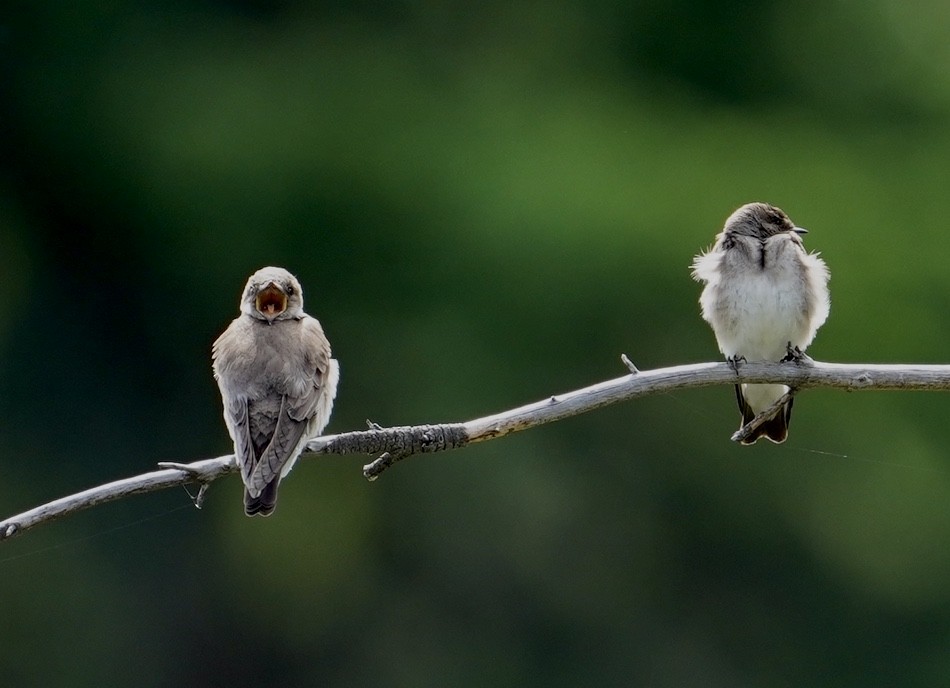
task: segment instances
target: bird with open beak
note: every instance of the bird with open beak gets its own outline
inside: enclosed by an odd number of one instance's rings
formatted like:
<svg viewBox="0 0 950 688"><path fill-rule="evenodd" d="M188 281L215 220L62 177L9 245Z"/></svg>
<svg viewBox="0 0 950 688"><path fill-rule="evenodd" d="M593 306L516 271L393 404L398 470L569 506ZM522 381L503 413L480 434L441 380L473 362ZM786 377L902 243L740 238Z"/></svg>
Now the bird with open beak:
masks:
<svg viewBox="0 0 950 688"><path fill-rule="evenodd" d="M721 351L736 368L741 361L777 361L801 356L829 314L828 268L818 254L805 251L801 236L806 230L795 225L781 209L765 203L750 203L739 208L728 218L712 249L695 257L692 267L692 277L705 283L700 299L703 318L711 325ZM734 386L742 418L740 429L780 399L790 388L779 384L743 384ZM743 444L752 444L761 436L779 444L787 438L792 402L791 397L775 414L743 440Z"/></svg>
<svg viewBox="0 0 950 688"><path fill-rule="evenodd" d="M303 311L303 294L298 280L283 268L265 267L254 273L248 280L241 299L240 314L214 343L212 349L213 371L222 396L225 422L234 444L235 457L245 486L244 503L246 515L268 516L275 510L279 483L290 471L308 440L320 434L328 423L339 379L339 368L320 323Z"/></svg>

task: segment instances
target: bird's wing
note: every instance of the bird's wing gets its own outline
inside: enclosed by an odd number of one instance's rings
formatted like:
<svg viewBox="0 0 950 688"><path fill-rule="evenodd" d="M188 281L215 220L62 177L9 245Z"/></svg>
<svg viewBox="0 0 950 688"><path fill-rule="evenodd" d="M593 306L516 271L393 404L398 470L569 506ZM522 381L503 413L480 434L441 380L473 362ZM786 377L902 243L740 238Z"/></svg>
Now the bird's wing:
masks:
<svg viewBox="0 0 950 688"><path fill-rule="evenodd" d="M224 410L224 420L234 443L236 460L241 472L243 481L247 484L253 471L256 462L253 444L251 440L247 400L243 396L235 395L227 383L228 371L235 361L241 359L244 353L241 347L242 319L238 318L233 321L212 345L212 360L214 376L218 383L222 395Z"/></svg>
<svg viewBox="0 0 950 688"><path fill-rule="evenodd" d="M292 377L294 382L283 396L275 430L270 443L262 454L247 486L251 492L259 491L284 472L285 465L296 460L302 442L321 431L328 421L338 378L338 367L336 361L331 359L329 344L318 322L309 317L302 323L303 361L303 368Z"/></svg>
<svg viewBox="0 0 950 688"><path fill-rule="evenodd" d="M225 404L225 414L228 427L231 432L234 443L236 460L241 472L242 480L248 485L256 463L253 445L250 435L250 428L248 420L248 407L246 399L238 398L228 400Z"/></svg>
<svg viewBox="0 0 950 688"><path fill-rule="evenodd" d="M283 397L276 427L270 442L262 454L247 484L248 491L255 497L270 483L278 477L284 465L296 457L298 445L303 437L308 425L306 419L301 421L295 420L290 416L289 409L288 396Z"/></svg>

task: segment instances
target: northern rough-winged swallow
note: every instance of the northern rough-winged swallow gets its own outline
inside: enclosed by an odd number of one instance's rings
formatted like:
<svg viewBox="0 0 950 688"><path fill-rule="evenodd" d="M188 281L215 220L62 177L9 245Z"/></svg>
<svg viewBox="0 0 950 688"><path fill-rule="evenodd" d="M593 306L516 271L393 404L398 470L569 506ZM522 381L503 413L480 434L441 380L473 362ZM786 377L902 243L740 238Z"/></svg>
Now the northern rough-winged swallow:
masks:
<svg viewBox="0 0 950 688"><path fill-rule="evenodd" d="M805 252L801 237L807 231L795 226L782 210L764 203L750 203L739 208L727 220L712 249L695 257L692 266L693 279L706 283L700 298L703 318L711 325L721 352L736 366L741 360L779 362L789 355L803 353L829 314L828 268L818 254ZM775 384L736 384L736 394L742 417L740 428L779 399L790 388ZM778 444L787 438L792 403L790 399L775 415L742 442L750 445L763 436Z"/></svg>
<svg viewBox="0 0 950 688"><path fill-rule="evenodd" d="M234 444L234 451L245 487L244 502L246 514L268 516L274 511L279 483L290 471L307 441L320 434L328 422L337 388L339 368L320 323L304 312L302 290L296 278L283 268L265 267L253 274L247 282L240 304L241 313L215 342L212 349L213 369L223 400L225 422Z"/></svg>

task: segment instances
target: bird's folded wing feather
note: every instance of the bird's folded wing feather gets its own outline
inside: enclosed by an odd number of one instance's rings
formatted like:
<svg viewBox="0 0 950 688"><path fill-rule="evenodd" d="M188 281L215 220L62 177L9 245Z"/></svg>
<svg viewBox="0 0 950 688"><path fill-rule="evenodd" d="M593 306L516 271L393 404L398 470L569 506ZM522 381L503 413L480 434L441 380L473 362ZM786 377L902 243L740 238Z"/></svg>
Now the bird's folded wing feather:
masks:
<svg viewBox="0 0 950 688"><path fill-rule="evenodd" d="M261 456L247 486L252 495L263 488L278 477L284 465L295 456L298 445L307 427L307 421L294 420L288 412L288 399L284 396L274 434L270 442Z"/></svg>
<svg viewBox="0 0 950 688"><path fill-rule="evenodd" d="M232 399L226 404L227 423L231 431L235 449L236 461L240 469L243 482L248 485L255 466L255 458L253 446L250 435L250 428L248 420L248 407L245 399Z"/></svg>

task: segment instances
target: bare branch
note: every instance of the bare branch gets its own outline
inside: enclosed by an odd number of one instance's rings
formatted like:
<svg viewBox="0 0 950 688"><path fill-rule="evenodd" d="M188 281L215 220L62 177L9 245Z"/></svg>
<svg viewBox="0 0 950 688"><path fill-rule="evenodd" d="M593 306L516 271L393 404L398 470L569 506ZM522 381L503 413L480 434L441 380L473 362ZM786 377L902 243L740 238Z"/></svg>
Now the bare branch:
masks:
<svg viewBox="0 0 950 688"><path fill-rule="evenodd" d="M728 363L702 363L640 372L624 355L622 359L631 374L500 413L461 423L383 428L371 422L368 430L324 436L310 441L304 452L310 454L343 454L380 455L377 459L363 467L364 476L371 481L393 464L411 455L456 449L473 442L485 441L638 397L688 388L737 383L772 383L789 385L795 393L805 389L820 387L848 390L950 390L950 365L884 364L835 364L807 360L779 363L744 363L737 373ZM195 501L199 508L211 482L222 476L237 471L232 455L187 464L167 462L160 470L102 485L46 504L0 521L0 540L8 539L29 529L83 509L127 496L197 482L201 486Z"/></svg>
<svg viewBox="0 0 950 688"><path fill-rule="evenodd" d="M180 468L168 468L101 485L48 503L4 520L0 524L0 540L8 539L38 525L46 523L93 506L132 495L154 491L195 482L199 482L204 486L221 476L237 470L232 454L222 457L185 464Z"/></svg>
<svg viewBox="0 0 950 688"><path fill-rule="evenodd" d="M621 360L628 369L631 374L638 374L640 371L627 356L626 354L621 354Z"/></svg>

